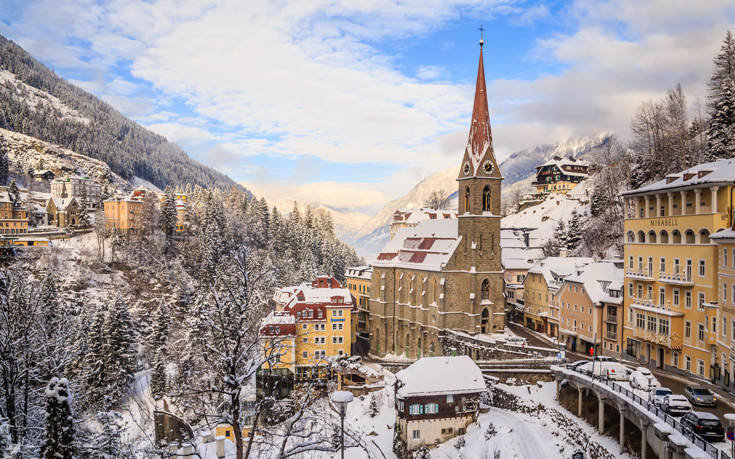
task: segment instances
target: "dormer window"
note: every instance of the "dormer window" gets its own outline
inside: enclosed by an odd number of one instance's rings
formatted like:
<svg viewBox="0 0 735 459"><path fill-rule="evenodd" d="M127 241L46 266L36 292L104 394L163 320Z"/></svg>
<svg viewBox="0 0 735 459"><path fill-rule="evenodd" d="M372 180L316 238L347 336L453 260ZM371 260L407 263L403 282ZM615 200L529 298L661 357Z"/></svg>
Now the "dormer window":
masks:
<svg viewBox="0 0 735 459"><path fill-rule="evenodd" d="M683 181L687 181L694 177L694 176L698 174L692 173L685 173L683 177Z"/></svg>
<svg viewBox="0 0 735 459"><path fill-rule="evenodd" d="M709 170L702 170L698 172L698 178L701 178L711 173L713 171Z"/></svg>
<svg viewBox="0 0 735 459"><path fill-rule="evenodd" d="M671 183L679 178L678 176L674 175L672 176L667 176L666 178L666 182L667 184Z"/></svg>

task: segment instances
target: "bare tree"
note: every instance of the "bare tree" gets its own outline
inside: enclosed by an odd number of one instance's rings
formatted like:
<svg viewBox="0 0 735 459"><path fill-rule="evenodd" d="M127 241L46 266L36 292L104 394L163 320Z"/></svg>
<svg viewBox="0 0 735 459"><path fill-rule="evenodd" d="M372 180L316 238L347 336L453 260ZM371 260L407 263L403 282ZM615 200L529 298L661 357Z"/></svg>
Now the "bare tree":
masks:
<svg viewBox="0 0 735 459"><path fill-rule="evenodd" d="M449 195L446 190L440 189L431 192L424 202L424 206L435 210L442 209L446 208L448 204L449 200Z"/></svg>

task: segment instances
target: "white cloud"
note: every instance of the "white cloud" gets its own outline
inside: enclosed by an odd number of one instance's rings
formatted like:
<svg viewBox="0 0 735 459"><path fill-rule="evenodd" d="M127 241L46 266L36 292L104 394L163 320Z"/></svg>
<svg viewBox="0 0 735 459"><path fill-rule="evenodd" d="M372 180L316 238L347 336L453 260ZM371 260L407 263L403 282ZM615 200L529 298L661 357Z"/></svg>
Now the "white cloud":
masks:
<svg viewBox="0 0 735 459"><path fill-rule="evenodd" d="M353 209L371 207L381 204L388 200L388 196L378 189L373 184L348 182L318 181L297 185L280 182L242 182L243 186L252 190L256 196L265 197L267 201L296 201L307 204L322 204L337 208L348 208Z"/></svg>

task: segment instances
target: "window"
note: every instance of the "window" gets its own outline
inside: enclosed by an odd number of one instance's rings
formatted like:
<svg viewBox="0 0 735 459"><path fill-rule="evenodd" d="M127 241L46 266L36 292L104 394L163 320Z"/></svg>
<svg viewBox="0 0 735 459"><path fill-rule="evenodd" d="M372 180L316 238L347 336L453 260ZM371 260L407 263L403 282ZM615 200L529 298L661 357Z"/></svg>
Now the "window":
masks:
<svg viewBox="0 0 735 459"><path fill-rule="evenodd" d="M661 287L660 286L659 293L659 306L664 306L665 302L665 288Z"/></svg>
<svg viewBox="0 0 735 459"><path fill-rule="evenodd" d="M722 320L722 325L721 330L722 336L726 338L727 336L727 317L723 317Z"/></svg>
<svg viewBox="0 0 735 459"><path fill-rule="evenodd" d="M704 277L706 273L706 264L705 260L701 259L699 261L699 275L700 277Z"/></svg>
<svg viewBox="0 0 735 459"><path fill-rule="evenodd" d="M679 364L679 353L677 352L673 352L672 355L672 363L674 367L678 368Z"/></svg>
<svg viewBox="0 0 735 459"><path fill-rule="evenodd" d="M638 258L638 270L639 272L643 272L643 258L644 257L640 256Z"/></svg>
<svg viewBox="0 0 735 459"><path fill-rule="evenodd" d="M680 260L678 259L674 259L674 270L673 274L678 275L680 272Z"/></svg>
<svg viewBox="0 0 735 459"><path fill-rule="evenodd" d="M666 336L670 335L669 334L669 319L665 319L661 318L663 319L659 319L659 334Z"/></svg>
<svg viewBox="0 0 735 459"><path fill-rule="evenodd" d="M728 252L727 248L723 248L723 261L722 265L723 267L727 267L728 265Z"/></svg>
<svg viewBox="0 0 735 459"><path fill-rule="evenodd" d="M687 309L691 309L692 301L691 291L686 291L685 294L685 306Z"/></svg>
<svg viewBox="0 0 735 459"><path fill-rule="evenodd" d="M700 341L704 341L705 337L705 328L704 324L700 323L698 325L698 340Z"/></svg>
<svg viewBox="0 0 735 459"><path fill-rule="evenodd" d="M656 317L654 316L648 316L648 325L647 330L652 332L656 332Z"/></svg>
<svg viewBox="0 0 735 459"><path fill-rule="evenodd" d="M632 269L634 268L634 258L633 256L629 256L629 268Z"/></svg>
<svg viewBox="0 0 735 459"><path fill-rule="evenodd" d="M451 394L450 394L446 396L446 403L450 404L453 403L454 403L453 395Z"/></svg>
<svg viewBox="0 0 735 459"><path fill-rule="evenodd" d="M634 287L632 282L628 284L628 293L629 297L633 297L634 295Z"/></svg>
<svg viewBox="0 0 735 459"><path fill-rule="evenodd" d="M650 301L654 300L653 299L653 287L652 285L648 285L647 290L647 299Z"/></svg>
<svg viewBox="0 0 735 459"><path fill-rule="evenodd" d="M438 404L436 403L429 403L425 405L425 413L428 414L434 414L438 413Z"/></svg>
<svg viewBox="0 0 735 459"><path fill-rule="evenodd" d="M718 331L716 330L717 326L716 317L712 317L712 333L716 333Z"/></svg>
<svg viewBox="0 0 735 459"><path fill-rule="evenodd" d="M690 338L691 336L691 323L690 321L686 321L685 324L685 338Z"/></svg>
<svg viewBox="0 0 735 459"><path fill-rule="evenodd" d="M304 343L308 343L308 339L307 337L303 337L302 342Z"/></svg>
<svg viewBox="0 0 735 459"><path fill-rule="evenodd" d="M699 292L698 297L698 308L699 310L703 310L704 308L705 299L705 295L703 292Z"/></svg>
<svg viewBox="0 0 735 459"><path fill-rule="evenodd" d="M637 328L644 329L645 327L645 317L643 314L639 313L637 313L636 316L636 324Z"/></svg>
<svg viewBox="0 0 735 459"><path fill-rule="evenodd" d="M485 186L483 190L482 210L483 212L487 212L491 211L491 192L489 186Z"/></svg>
<svg viewBox="0 0 735 459"><path fill-rule="evenodd" d="M727 296L728 286L726 282L723 282L722 287L722 296L723 304L727 303Z"/></svg>
<svg viewBox="0 0 735 459"><path fill-rule="evenodd" d="M687 355L686 357L685 355L685 368L687 371L691 371L691 357Z"/></svg>
<svg viewBox="0 0 735 459"><path fill-rule="evenodd" d="M420 438L420 430L413 430L412 435L413 439L415 439L415 440Z"/></svg>
<svg viewBox="0 0 735 459"><path fill-rule="evenodd" d="M666 259L665 257L661 257L660 260L660 264L659 269L660 273L664 273L666 270Z"/></svg>
<svg viewBox="0 0 735 459"><path fill-rule="evenodd" d="M697 362L698 370L698 374L702 376L704 375L704 361L700 359L698 359Z"/></svg>
<svg viewBox="0 0 735 459"><path fill-rule="evenodd" d="M643 294L642 288L642 284L638 283L640 284L637 284L638 298L642 298L642 292Z"/></svg>
<svg viewBox="0 0 735 459"><path fill-rule="evenodd" d="M305 359L308 358L308 353L307 351L303 351L302 353L302 357Z"/></svg>
<svg viewBox="0 0 735 459"><path fill-rule="evenodd" d="M679 289L674 289L673 292L673 303L675 306L679 306Z"/></svg>

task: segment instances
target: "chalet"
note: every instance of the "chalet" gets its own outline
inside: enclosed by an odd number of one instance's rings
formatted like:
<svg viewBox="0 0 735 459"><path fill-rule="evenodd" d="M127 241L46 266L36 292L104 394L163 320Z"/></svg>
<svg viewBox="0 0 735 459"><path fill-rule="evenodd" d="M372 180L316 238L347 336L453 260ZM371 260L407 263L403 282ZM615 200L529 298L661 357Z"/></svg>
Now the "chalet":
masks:
<svg viewBox="0 0 735 459"><path fill-rule="evenodd" d="M536 179L532 184L537 187L537 192L541 194L556 193L565 194L577 186L577 184L588 177L589 162L573 158L563 158L559 156L554 156L553 158L540 166L536 166Z"/></svg>
<svg viewBox="0 0 735 459"><path fill-rule="evenodd" d="M407 368L397 373L395 386L396 422L401 437L409 450L415 450L424 445L431 445L437 442L444 442L456 436L464 434L468 425L476 421L481 397L488 390L480 369L469 356L444 356L442 357L423 357Z"/></svg>
<svg viewBox="0 0 735 459"><path fill-rule="evenodd" d="M51 181L55 178L55 175L52 171L45 169L43 170L35 171L33 175L34 179L38 180L42 180Z"/></svg>

